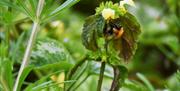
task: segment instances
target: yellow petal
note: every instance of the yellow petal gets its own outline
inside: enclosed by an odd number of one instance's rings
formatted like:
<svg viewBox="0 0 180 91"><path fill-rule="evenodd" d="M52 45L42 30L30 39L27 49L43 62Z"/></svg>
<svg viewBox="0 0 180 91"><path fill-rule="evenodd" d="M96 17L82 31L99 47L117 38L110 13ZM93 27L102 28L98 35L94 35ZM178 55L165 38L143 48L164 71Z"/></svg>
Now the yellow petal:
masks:
<svg viewBox="0 0 180 91"><path fill-rule="evenodd" d="M62 84L59 84L59 87L64 88L64 82L63 84L65 77L65 73L63 72L61 73L60 73L57 79L57 82Z"/></svg>

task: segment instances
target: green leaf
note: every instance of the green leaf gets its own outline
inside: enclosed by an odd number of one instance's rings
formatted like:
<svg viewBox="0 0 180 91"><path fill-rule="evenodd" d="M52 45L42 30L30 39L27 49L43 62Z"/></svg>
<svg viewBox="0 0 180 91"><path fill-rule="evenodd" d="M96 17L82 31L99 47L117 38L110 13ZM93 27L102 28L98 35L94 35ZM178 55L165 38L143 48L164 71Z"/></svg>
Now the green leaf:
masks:
<svg viewBox="0 0 180 91"><path fill-rule="evenodd" d="M147 80L145 76L139 73L137 73L138 78L141 80L142 80L149 90L150 91L155 91L154 87L153 87L149 81Z"/></svg>
<svg viewBox="0 0 180 91"><path fill-rule="evenodd" d="M38 85L44 83L45 81L46 83L48 79L49 81L50 76L54 75L58 73L65 72L61 70L62 71L57 71L49 74L45 76L44 76L37 81L29 85L25 88L25 91L32 91L33 88L37 88L35 87L38 86Z"/></svg>
<svg viewBox="0 0 180 91"><path fill-rule="evenodd" d="M57 15L63 10L72 6L81 0L68 0L66 1L61 5L58 7L48 15L45 19L47 18L51 18Z"/></svg>
<svg viewBox="0 0 180 91"><path fill-rule="evenodd" d="M98 49L97 40L98 37L97 34L101 36L103 35L103 30L105 23L106 22L102 20L102 16L100 15L93 15L89 17L85 20L85 22L83 28L82 36L82 40L83 44L87 49L95 51Z"/></svg>
<svg viewBox="0 0 180 91"><path fill-rule="evenodd" d="M21 8L17 5L10 2L6 0L5 2L5 0L1 0L0 2L0 6L7 6L17 10L22 11L22 9L19 9Z"/></svg>
<svg viewBox="0 0 180 91"><path fill-rule="evenodd" d="M17 5L19 5L19 6L27 16L31 18L32 20L35 19L35 12L31 12L31 11L26 5L25 0L24 3L20 0L17 0Z"/></svg>
<svg viewBox="0 0 180 91"><path fill-rule="evenodd" d="M125 80L125 84L124 82L122 89L121 87L122 91L124 87L125 89L126 91L127 89L131 91L147 91L148 89L142 84L140 82L128 80Z"/></svg>
<svg viewBox="0 0 180 91"><path fill-rule="evenodd" d="M19 64L21 59L22 61L22 58L18 56L23 56L23 54L25 47L23 45L24 40L26 36L26 32L23 32L19 37L17 41L12 47L12 52L10 52L10 55L12 59L12 61L19 62Z"/></svg>
<svg viewBox="0 0 180 91"><path fill-rule="evenodd" d="M45 82L33 88L33 90L42 89L49 88L56 85L66 83L71 83L76 81L74 80L70 80L68 81L64 81L60 83L55 83L52 81Z"/></svg>
<svg viewBox="0 0 180 91"><path fill-rule="evenodd" d="M97 25L97 32L99 37L103 37L104 35L103 36L103 31L105 26L105 22L106 22L102 16L100 15L98 15L98 17L96 21L97 22L96 27Z"/></svg>
<svg viewBox="0 0 180 91"><path fill-rule="evenodd" d="M47 40L38 41L35 46L35 48L32 53L31 58L30 65L32 65L36 67L38 69L48 69L52 67L53 68L60 68L69 69L72 65L73 60L72 58L66 49L62 44L57 42L57 41L50 39L45 39Z"/></svg>
<svg viewBox="0 0 180 91"><path fill-rule="evenodd" d="M34 67L33 66L30 66L26 67L23 71L21 77L20 75L19 83L17 89L17 91L21 91L21 87L24 81L28 75Z"/></svg>
<svg viewBox="0 0 180 91"><path fill-rule="evenodd" d="M2 88L6 91L11 91L13 87L13 76L12 71L13 71L12 67L13 67L12 61L9 60L5 58L0 58L0 82L2 86Z"/></svg>
<svg viewBox="0 0 180 91"><path fill-rule="evenodd" d="M11 8L19 11L25 14L32 19L34 18L35 13L34 12L30 12L32 11L25 5L25 1L23 2L19 0L17 0L17 4L10 2L6 0L5 2L5 0L1 0L0 2L0 6L6 6L11 7Z"/></svg>
<svg viewBox="0 0 180 91"><path fill-rule="evenodd" d="M166 80L167 84L166 82L166 88L170 91L178 91L180 88L180 73L178 69L177 72L175 74L168 78L167 82Z"/></svg>
<svg viewBox="0 0 180 91"><path fill-rule="evenodd" d="M180 83L180 71L178 70L176 74L176 77L179 83Z"/></svg>
<svg viewBox="0 0 180 91"><path fill-rule="evenodd" d="M117 39L114 40L114 48L117 50L119 50L119 56L125 60L126 61L130 60L134 54L136 49L137 49L137 40L139 35L141 31L140 29L140 25L139 24L134 16L127 12L126 14L115 20L113 21L117 24L121 25L123 27L124 33L123 33L121 38Z"/></svg>
<svg viewBox="0 0 180 91"><path fill-rule="evenodd" d="M12 13L10 12L5 12L2 14L3 20L3 22L6 24L12 24L14 17Z"/></svg>
<svg viewBox="0 0 180 91"><path fill-rule="evenodd" d="M30 5L31 5L32 10L34 14L36 13L37 3L39 1L35 0L28 0Z"/></svg>
<svg viewBox="0 0 180 91"><path fill-rule="evenodd" d="M121 65L119 65L118 68L120 72L120 77L119 75L120 80L119 80L121 84L119 85L122 86L124 84L125 80L128 76L128 70L125 66Z"/></svg>
<svg viewBox="0 0 180 91"><path fill-rule="evenodd" d="M2 42L0 46L0 51L1 49L0 53L0 57L2 57L3 58L4 56L5 58L8 53L8 47L6 43L4 42Z"/></svg>
<svg viewBox="0 0 180 91"><path fill-rule="evenodd" d="M87 65L88 69L87 67L87 73L90 74L95 75L99 75L100 73L100 63L95 61L90 61L88 67ZM111 66L110 65L106 65L106 67L104 73L104 77L107 78L112 79L113 77L113 70Z"/></svg>
<svg viewBox="0 0 180 91"><path fill-rule="evenodd" d="M59 85L57 84L70 83L75 82L75 80L70 80L62 82L57 83L59 82L55 82L51 80L49 80L49 77L53 75L64 71L58 71L53 73L46 75L48 76L45 76L39 80L34 83L29 85L25 90L26 91L31 91L35 90L36 91L45 90L47 87L47 89L51 87L55 87L53 86L57 87ZM52 91L54 91L53 89Z"/></svg>
<svg viewBox="0 0 180 91"><path fill-rule="evenodd" d="M45 64L41 66L37 66L35 69L39 69L48 70L53 68L54 69L59 69L60 70L61 69L66 71L70 69L70 67L71 69L73 65L71 63L67 62L59 62L57 63Z"/></svg>

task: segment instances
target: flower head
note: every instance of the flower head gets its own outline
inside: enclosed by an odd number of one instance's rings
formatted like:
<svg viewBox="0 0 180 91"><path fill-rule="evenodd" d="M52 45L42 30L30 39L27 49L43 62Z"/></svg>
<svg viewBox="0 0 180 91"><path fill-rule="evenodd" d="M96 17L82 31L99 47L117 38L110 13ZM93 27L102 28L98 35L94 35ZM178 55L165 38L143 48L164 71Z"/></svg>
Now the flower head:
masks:
<svg viewBox="0 0 180 91"><path fill-rule="evenodd" d="M105 20L111 19L114 19L115 17L115 11L113 9L109 8L105 8L104 10L103 8L102 15Z"/></svg>
<svg viewBox="0 0 180 91"><path fill-rule="evenodd" d="M110 1L105 3L99 4L101 5L97 8L96 9L96 15L100 15L101 14L105 20L111 19L115 19L120 17L118 16L124 15L126 12L127 11L120 8L118 3L112 4L114 3Z"/></svg>

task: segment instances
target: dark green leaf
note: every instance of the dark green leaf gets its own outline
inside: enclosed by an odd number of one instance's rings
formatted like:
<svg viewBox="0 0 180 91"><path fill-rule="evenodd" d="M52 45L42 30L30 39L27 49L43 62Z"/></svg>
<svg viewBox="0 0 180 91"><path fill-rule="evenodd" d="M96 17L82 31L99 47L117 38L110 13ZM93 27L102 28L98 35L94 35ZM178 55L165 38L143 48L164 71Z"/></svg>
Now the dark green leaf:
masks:
<svg viewBox="0 0 180 91"><path fill-rule="evenodd" d="M98 46L96 40L97 36L96 35L95 29L96 31L96 17L98 17L94 15L89 17L85 20L85 23L83 27L82 38L83 45L87 48L87 49L95 51L96 49L97 51Z"/></svg>
<svg viewBox="0 0 180 91"><path fill-rule="evenodd" d="M89 17L85 20L85 23L83 27L82 38L83 45L84 45L87 49L95 51L98 49L97 40L98 36L96 35L102 36L103 34L103 30L105 23L105 21L103 20L101 15L93 15Z"/></svg>
<svg viewBox="0 0 180 91"><path fill-rule="evenodd" d="M115 19L115 23L117 23L121 25L122 25L124 32L121 38L114 40L114 43L115 49L120 51L119 56L125 60L128 61L126 60L130 60L130 59L134 54L135 51L137 47L137 40L139 35L141 31L140 30L140 26L135 17L129 13L127 13L123 16L119 16L121 17L116 20Z"/></svg>
<svg viewBox="0 0 180 91"><path fill-rule="evenodd" d="M100 14L96 21L97 25L96 23L97 28L97 32L99 37L103 37L103 31L105 26L105 22L106 22L102 16Z"/></svg>

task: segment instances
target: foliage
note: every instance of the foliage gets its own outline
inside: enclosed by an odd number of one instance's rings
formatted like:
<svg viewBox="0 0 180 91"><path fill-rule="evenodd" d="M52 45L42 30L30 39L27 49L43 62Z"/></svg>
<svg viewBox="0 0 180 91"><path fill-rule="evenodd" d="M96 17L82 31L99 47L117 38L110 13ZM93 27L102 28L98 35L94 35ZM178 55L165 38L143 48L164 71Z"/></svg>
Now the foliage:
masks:
<svg viewBox="0 0 180 91"><path fill-rule="evenodd" d="M13 81L12 66L12 61L8 60L10 59L4 58L0 58L1 59L0 66L1 67L0 70L0 82L3 88L1 89L4 90L9 91L7 90L11 91L13 87Z"/></svg>
<svg viewBox="0 0 180 91"><path fill-rule="evenodd" d="M73 59L72 58L67 51L64 46L56 41L48 39L46 40L38 41L36 44L36 45L32 53L30 64L31 65L32 65L38 68L45 65L51 65L52 65L53 68L53 65L51 64L55 64L54 66L59 63L61 62L65 62L69 63L69 64L73 62ZM67 65L64 67L63 67L64 69ZM45 68L46 70L47 66ZM39 61L40 60L42 61Z"/></svg>
<svg viewBox="0 0 180 91"><path fill-rule="evenodd" d="M118 4L114 4L111 2L107 2L104 4L102 3L99 8L96 9L96 14L91 16L86 19L83 29L82 37L83 43L87 49L93 51L98 54L101 61L102 62L100 71L100 75L99 77L97 91L101 91L101 87L103 79L104 71L105 67L105 63L110 63L110 65L112 65L114 72L114 76L110 91L118 91L120 87L123 83L127 73L127 69L124 67L119 66L122 60L121 59L125 60L126 61L130 59L133 55L136 49L138 36L140 33L140 26L134 16L124 10L121 10L121 8L119 8ZM116 60L112 60L112 57L117 57L117 58ZM101 39L102 37L101 41L97 41ZM119 59L118 56L120 57Z"/></svg>
<svg viewBox="0 0 180 91"><path fill-rule="evenodd" d="M111 91L115 89L117 91L179 91L180 79L180 35L180 19L179 14L180 2L177 0L135 0L134 5L131 0L113 0L109 1L105 0L80 0L46 0L41 13L39 17L37 17L38 0L0 0L0 91L13 91L13 87L23 58L34 23L38 22L39 31L37 33L37 37L32 45L33 45L29 61L25 67L18 83L18 91L97 91L99 77L102 73L101 68L102 63L105 62L104 74L101 89L101 91ZM119 37L116 33L106 30L113 30L114 26L124 27L119 29ZM135 7L129 7L135 5ZM73 7L69 9L72 5Z"/></svg>

